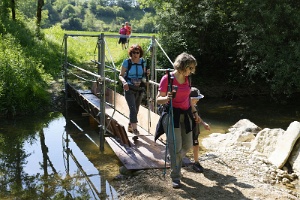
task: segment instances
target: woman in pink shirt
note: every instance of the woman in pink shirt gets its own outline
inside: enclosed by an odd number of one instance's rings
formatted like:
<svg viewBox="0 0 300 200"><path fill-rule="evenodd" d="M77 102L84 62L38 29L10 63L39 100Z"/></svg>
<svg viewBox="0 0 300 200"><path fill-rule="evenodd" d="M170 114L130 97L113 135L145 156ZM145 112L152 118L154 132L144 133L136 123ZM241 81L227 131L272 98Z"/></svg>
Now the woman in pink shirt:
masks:
<svg viewBox="0 0 300 200"><path fill-rule="evenodd" d="M121 42L122 46L122 50L126 49L125 45L126 41L127 41L126 36L127 31L124 24L122 24L122 26L120 30L119 31L120 36L118 44L119 43L120 44Z"/></svg>
<svg viewBox="0 0 300 200"><path fill-rule="evenodd" d="M188 76L195 72L197 64L196 60L191 54L183 53L178 55L174 63L174 71L167 74L163 76L160 82L159 89L156 99L158 104L170 104L170 101L172 101L173 114L173 123L171 124L169 119L170 115L166 114L162 120L163 129L167 135L167 140L171 162L171 176L173 188L180 188L181 186L180 181L182 177L181 170L182 163L182 159L191 148L192 146L192 120L198 122L200 118L194 105L191 105L190 94L190 84ZM175 97L173 98L172 92L169 92L168 86L171 79L172 81L172 85L177 87L177 91ZM174 125L174 129L169 127Z"/></svg>

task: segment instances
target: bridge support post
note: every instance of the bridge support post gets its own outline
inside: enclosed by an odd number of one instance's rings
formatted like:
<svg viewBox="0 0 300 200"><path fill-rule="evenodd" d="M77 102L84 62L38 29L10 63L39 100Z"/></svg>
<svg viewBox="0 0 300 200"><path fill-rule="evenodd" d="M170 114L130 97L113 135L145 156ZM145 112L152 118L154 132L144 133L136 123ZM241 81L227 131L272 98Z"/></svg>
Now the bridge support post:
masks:
<svg viewBox="0 0 300 200"><path fill-rule="evenodd" d="M98 40L98 73L101 77L100 86L100 107L99 120L100 124L99 128L100 144L100 151L104 151L104 144L105 136L104 138L106 128L105 125L105 84L105 70L104 72L105 66L105 48L104 33L101 33Z"/></svg>
<svg viewBox="0 0 300 200"><path fill-rule="evenodd" d="M67 87L68 79L67 81L68 76L67 72L69 71L67 70L68 64L68 60L67 56L68 50L67 42L68 36L66 33L64 36L64 48L65 46L64 51L64 81L65 103L65 113L67 117L68 101L68 91Z"/></svg>
<svg viewBox="0 0 300 200"><path fill-rule="evenodd" d="M155 80L153 81L157 82L157 71L155 70L156 68L156 64L157 58L156 53L157 55L156 51L157 51L156 45L157 47L155 36L152 36L151 41L152 39L152 44L151 61L151 80ZM152 89L151 93L153 96L155 98L157 94L157 87L152 87ZM157 113L157 104L155 100L153 100L154 105L153 108L153 112Z"/></svg>

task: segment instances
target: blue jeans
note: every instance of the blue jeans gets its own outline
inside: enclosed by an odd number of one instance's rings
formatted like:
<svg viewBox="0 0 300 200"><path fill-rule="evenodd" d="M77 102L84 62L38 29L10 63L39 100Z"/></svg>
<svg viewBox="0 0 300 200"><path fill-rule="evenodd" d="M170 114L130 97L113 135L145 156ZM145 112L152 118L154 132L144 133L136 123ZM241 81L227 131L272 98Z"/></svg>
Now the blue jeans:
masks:
<svg viewBox="0 0 300 200"><path fill-rule="evenodd" d="M136 123L138 122L137 117L137 113L138 115L140 105L143 97L143 90L137 91L130 89L129 90L124 92L124 95L128 105L129 109L129 119L130 123Z"/></svg>
<svg viewBox="0 0 300 200"><path fill-rule="evenodd" d="M166 114L163 120L163 124L164 130L167 136L167 140L168 144L170 157L171 161L171 172L170 177L174 180L180 180L182 177L181 172L182 162L183 158L186 154L192 147L192 132L186 133L185 129L184 118L184 114L180 114L180 121L179 128L174 128L174 133L172 133L172 127L169 127L170 132L168 134L169 114Z"/></svg>

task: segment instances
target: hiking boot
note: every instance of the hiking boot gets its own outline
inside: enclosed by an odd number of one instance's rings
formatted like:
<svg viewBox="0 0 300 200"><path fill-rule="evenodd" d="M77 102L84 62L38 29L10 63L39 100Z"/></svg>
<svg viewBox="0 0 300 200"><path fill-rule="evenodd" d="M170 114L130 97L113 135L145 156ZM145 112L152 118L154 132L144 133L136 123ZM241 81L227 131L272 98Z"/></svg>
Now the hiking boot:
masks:
<svg viewBox="0 0 300 200"><path fill-rule="evenodd" d="M193 170L198 173L203 173L204 172L204 168L201 166L199 162L197 162L193 164Z"/></svg>
<svg viewBox="0 0 300 200"><path fill-rule="evenodd" d="M133 132L134 135L135 133L135 136L133 136L133 140L135 141L138 140L139 131L136 129L134 129Z"/></svg>
<svg viewBox="0 0 300 200"><path fill-rule="evenodd" d="M133 132L133 129L130 122L128 125L128 130L127 131L131 133Z"/></svg>
<svg viewBox="0 0 300 200"><path fill-rule="evenodd" d="M172 187L175 189L181 188L181 185L180 180L172 180Z"/></svg>

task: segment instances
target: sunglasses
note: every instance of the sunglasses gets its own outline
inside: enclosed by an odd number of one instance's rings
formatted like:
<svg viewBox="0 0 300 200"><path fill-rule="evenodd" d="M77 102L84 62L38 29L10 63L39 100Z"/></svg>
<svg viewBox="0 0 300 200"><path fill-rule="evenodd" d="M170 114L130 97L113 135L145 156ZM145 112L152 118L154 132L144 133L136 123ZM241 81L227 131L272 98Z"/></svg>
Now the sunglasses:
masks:
<svg viewBox="0 0 300 200"><path fill-rule="evenodd" d="M132 52L132 54L140 54L140 52Z"/></svg>

